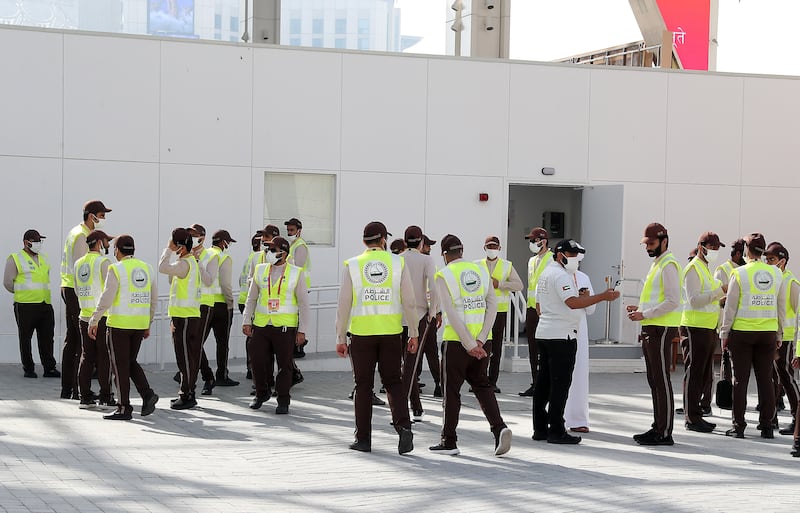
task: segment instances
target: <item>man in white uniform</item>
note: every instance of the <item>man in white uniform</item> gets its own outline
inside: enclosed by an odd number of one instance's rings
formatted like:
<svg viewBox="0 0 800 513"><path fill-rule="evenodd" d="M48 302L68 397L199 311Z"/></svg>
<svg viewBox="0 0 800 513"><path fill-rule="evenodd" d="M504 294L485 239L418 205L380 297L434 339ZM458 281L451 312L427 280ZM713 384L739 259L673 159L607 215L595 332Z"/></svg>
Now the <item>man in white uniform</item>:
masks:
<svg viewBox="0 0 800 513"><path fill-rule="evenodd" d="M589 433L589 403L588 399L589 383L589 366L588 331L587 316L594 313L597 305L592 305L580 310L581 316L577 336L577 347L576 360L564 414L565 425L571 432ZM593 296L594 292L588 275L579 270L574 275L579 296ZM579 254L578 258L582 260L585 254Z"/></svg>

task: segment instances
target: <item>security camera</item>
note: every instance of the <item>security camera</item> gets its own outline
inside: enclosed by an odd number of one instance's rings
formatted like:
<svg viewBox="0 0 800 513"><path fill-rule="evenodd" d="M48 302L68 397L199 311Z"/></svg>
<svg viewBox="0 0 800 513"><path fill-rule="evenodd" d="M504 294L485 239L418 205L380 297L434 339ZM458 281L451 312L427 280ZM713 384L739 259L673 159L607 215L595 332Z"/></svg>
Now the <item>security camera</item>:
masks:
<svg viewBox="0 0 800 513"><path fill-rule="evenodd" d="M496 2L493 0L485 0L485 5L487 9L494 9L495 7Z"/></svg>

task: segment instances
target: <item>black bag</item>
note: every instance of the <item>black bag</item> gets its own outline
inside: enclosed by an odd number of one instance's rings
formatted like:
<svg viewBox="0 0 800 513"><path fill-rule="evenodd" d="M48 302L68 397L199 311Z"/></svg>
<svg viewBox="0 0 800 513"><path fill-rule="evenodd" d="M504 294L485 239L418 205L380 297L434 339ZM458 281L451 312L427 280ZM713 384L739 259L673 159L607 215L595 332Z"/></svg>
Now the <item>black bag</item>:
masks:
<svg viewBox="0 0 800 513"><path fill-rule="evenodd" d="M722 354L722 361L720 371L720 379L717 384L716 389L716 403L719 408L724 409L732 409L733 397L732 372L729 352L725 349Z"/></svg>

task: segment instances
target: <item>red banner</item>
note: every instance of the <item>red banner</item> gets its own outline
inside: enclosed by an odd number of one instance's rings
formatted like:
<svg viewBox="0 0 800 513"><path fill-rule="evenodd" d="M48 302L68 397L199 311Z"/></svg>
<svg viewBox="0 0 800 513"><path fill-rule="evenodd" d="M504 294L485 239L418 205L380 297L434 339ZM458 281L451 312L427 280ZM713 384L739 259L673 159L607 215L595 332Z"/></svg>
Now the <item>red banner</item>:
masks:
<svg viewBox="0 0 800 513"><path fill-rule="evenodd" d="M656 0L668 30L673 31L673 45L685 69L708 70L709 35L710 13L710 0Z"/></svg>

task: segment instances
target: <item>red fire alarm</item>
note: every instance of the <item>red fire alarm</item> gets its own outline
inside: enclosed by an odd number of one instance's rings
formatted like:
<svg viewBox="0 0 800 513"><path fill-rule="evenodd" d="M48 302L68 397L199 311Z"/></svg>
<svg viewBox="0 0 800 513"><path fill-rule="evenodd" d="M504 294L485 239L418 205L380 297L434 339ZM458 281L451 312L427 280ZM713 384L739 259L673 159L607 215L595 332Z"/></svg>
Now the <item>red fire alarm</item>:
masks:
<svg viewBox="0 0 800 513"><path fill-rule="evenodd" d="M479 201L482 202L486 202L489 200L489 196L488 193L479 193Z"/></svg>

